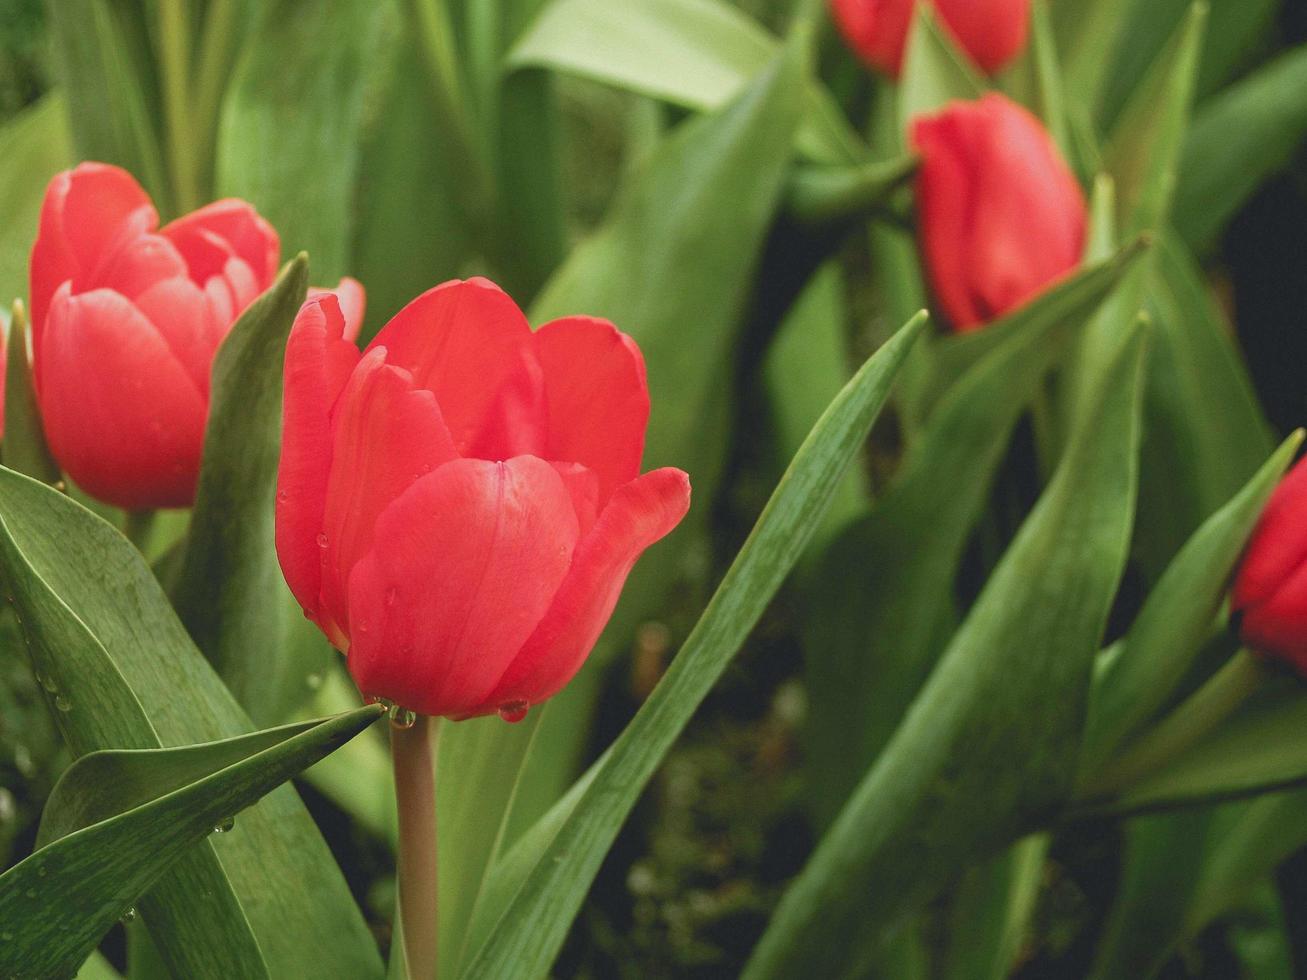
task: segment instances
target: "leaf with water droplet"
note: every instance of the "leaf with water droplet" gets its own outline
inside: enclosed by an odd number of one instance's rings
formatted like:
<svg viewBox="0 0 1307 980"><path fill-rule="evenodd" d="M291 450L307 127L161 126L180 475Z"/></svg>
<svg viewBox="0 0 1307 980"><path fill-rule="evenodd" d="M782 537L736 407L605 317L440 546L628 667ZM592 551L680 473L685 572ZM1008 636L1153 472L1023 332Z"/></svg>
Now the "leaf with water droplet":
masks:
<svg viewBox="0 0 1307 980"><path fill-rule="evenodd" d="M388 714L391 724L395 729L406 730L411 728L415 725L417 716L413 710L402 707L394 703L389 709Z"/></svg>

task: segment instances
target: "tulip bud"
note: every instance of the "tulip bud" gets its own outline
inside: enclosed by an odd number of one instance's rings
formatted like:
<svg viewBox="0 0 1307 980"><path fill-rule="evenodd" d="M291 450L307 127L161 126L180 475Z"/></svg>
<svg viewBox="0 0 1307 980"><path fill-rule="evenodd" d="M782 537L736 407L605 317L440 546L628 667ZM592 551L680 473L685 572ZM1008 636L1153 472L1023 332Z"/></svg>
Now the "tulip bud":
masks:
<svg viewBox="0 0 1307 980"><path fill-rule="evenodd" d="M1282 481L1272 495L1250 540L1236 575L1231 595L1231 606L1244 644L1261 653L1289 664L1307 676L1307 460L1299 462Z"/></svg>
<svg viewBox="0 0 1307 980"><path fill-rule="evenodd" d="M1044 128L1031 113L997 93L973 102L953 102L938 114L917 119L912 126L912 141L921 158L916 184L919 238L925 267L936 300L955 331L975 329L1025 304L1081 263L1086 234L1087 206L1081 188Z"/></svg>
<svg viewBox="0 0 1307 980"><path fill-rule="evenodd" d="M1014 58L1025 46L1030 22L1030 0L923 0L931 5L941 25L952 37L959 48L964 51L987 73L993 74ZM900 75L916 0L831 0L831 8L837 24L847 43L866 63L896 78Z"/></svg>
<svg viewBox="0 0 1307 980"><path fill-rule="evenodd" d="M213 357L235 320L276 277L280 248L277 233L247 202L231 199L215 202L158 229L158 216L147 194L124 169L98 163L86 163L56 176L47 189L30 267L34 385L49 448L63 470L91 496L126 509L187 506L193 501L202 452ZM361 296L351 302L361 314Z"/></svg>
<svg viewBox="0 0 1307 980"><path fill-rule="evenodd" d="M310 299L301 310L289 338L286 357L283 440L277 500L276 545L284 576L307 615L342 652L361 691L427 715L463 718L497 712L512 721L560 690L579 669L609 618L627 575L641 552L675 528L689 507L687 474L670 468L639 475L649 404L643 360L634 342L608 322L580 316L550 322L533 333L519 307L490 281L475 279L446 283L419 296L390 320L363 354L342 338L344 319L335 296Z"/></svg>

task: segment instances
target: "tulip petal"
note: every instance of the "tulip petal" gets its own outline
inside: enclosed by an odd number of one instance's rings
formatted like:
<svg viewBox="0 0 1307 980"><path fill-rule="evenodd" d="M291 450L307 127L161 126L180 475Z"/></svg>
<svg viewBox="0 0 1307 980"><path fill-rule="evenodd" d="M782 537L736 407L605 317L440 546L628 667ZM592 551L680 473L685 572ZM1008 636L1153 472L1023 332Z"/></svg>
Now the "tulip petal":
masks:
<svg viewBox="0 0 1307 980"><path fill-rule="evenodd" d="M546 612L567 572L577 538L577 524L568 492L553 467L535 457L519 457L501 463L461 458L445 465L411 486L378 519L374 548L355 568L350 579L351 642L348 668L366 695L388 698L427 715L463 716L480 704Z"/></svg>
<svg viewBox="0 0 1307 980"><path fill-rule="evenodd" d="M1237 574L1231 594L1232 604L1237 611L1268 601L1291 576L1307 564L1307 535L1303 529L1303 516L1307 509L1307 461L1300 461L1282 480L1270 498L1251 537Z"/></svg>
<svg viewBox="0 0 1307 980"><path fill-rule="evenodd" d="M597 473L578 463L551 461L551 464L558 473L569 493L578 522L579 537L583 538L587 535L597 519L599 511L599 479Z"/></svg>
<svg viewBox="0 0 1307 980"><path fill-rule="evenodd" d="M322 556L317 540L323 529L332 446L331 412L360 356L356 346L342 338L344 320L334 295L307 301L299 312L289 336L285 360L282 441L276 503L275 542L280 564L290 589L307 614L330 634L330 630L319 614Z"/></svg>
<svg viewBox="0 0 1307 980"><path fill-rule="evenodd" d="M236 199L223 199L201 208L170 223L160 233L171 239L190 265L192 278L201 285L211 276L223 274L228 256L240 257L251 272L257 285L256 294L267 288L276 276L280 252L279 236L269 223L247 202ZM217 241L226 247L214 249Z"/></svg>
<svg viewBox="0 0 1307 980"><path fill-rule="evenodd" d="M310 287L307 294L310 299L329 293L335 293L345 320L344 338L353 342L357 337L364 321L366 309L366 294L361 282L351 277L343 277L336 287L330 289L323 287Z"/></svg>
<svg viewBox="0 0 1307 980"><path fill-rule="evenodd" d="M1030 20L1030 0L934 0L941 21L962 50L966 51L986 73L993 74L1019 54L1026 44Z"/></svg>
<svg viewBox="0 0 1307 980"><path fill-rule="evenodd" d="M183 259L167 239L157 234L147 233L136 236L103 263L93 279L86 277L73 277L73 293L83 292L96 288L109 288L132 300L162 280L186 276L187 268Z"/></svg>
<svg viewBox="0 0 1307 980"><path fill-rule="evenodd" d="M419 479L458 456L433 393L414 386L410 373L387 363L387 349L374 346L353 371L332 415L333 443L323 526L328 541L324 554L321 607L348 636L350 632L347 601L348 575L354 564L371 549L376 519L390 504Z"/></svg>
<svg viewBox="0 0 1307 980"><path fill-rule="evenodd" d="M29 292L35 346L39 346L49 304L60 284L75 277L91 276L102 261L135 236L156 228L158 217L147 194L124 169L100 163L85 163L55 176L47 188L31 258Z"/></svg>
<svg viewBox="0 0 1307 980"><path fill-rule="evenodd" d="M1242 614L1239 629L1241 639L1248 647L1289 663L1301 673L1307 676L1307 562L1296 567L1287 577L1276 591L1254 604L1241 610Z"/></svg>
<svg viewBox="0 0 1307 980"><path fill-rule="evenodd" d="M529 325L519 308L504 292L488 280L476 278L465 281L452 281L433 288L410 302L381 330L370 346L384 346L389 350L388 362L409 369L417 385L434 393L461 455L489 459L507 459L519 455L545 456L542 380Z"/></svg>
<svg viewBox="0 0 1307 980"><path fill-rule="evenodd" d="M192 502L201 457L206 411L203 399L152 323L129 301L111 290L97 290L73 296L68 282L52 297L45 348L38 366L42 379L40 400L46 436L53 454L67 473L90 494L106 502L128 509L187 506Z"/></svg>
<svg viewBox="0 0 1307 980"><path fill-rule="evenodd" d="M599 505L601 509L616 488L638 477L650 408L644 361L636 343L606 320L578 316L548 322L535 333L536 350L543 372L549 424L546 447L547 458L580 462L599 476Z"/></svg>
<svg viewBox="0 0 1307 980"><path fill-rule="evenodd" d="M688 476L678 469L666 468L647 473L617 490L588 536L578 545L572 565L550 608L487 698L469 714L489 714L505 703L538 704L557 693L579 670L609 620L628 575L641 553L674 529L688 511L691 496Z"/></svg>
<svg viewBox="0 0 1307 980"><path fill-rule="evenodd" d="M230 324L215 321L203 291L184 275L162 280L135 297L134 305L152 322L207 403L210 387L212 362L216 351L226 334Z"/></svg>

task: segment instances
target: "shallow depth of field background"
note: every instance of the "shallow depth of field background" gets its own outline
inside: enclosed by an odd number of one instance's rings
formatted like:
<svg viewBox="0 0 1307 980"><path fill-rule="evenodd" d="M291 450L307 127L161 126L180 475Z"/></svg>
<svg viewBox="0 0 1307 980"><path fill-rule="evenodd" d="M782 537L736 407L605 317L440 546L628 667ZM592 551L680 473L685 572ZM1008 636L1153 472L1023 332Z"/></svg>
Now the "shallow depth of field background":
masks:
<svg viewBox="0 0 1307 980"><path fill-rule="evenodd" d="M802 805L804 756L797 735L807 710L793 596L785 590L663 766L608 858L556 967L555 976L713 977L734 975L758 939L783 885L799 868L815 842ZM1234 219L1206 260L1210 283L1234 321L1263 405L1277 431L1307 423L1307 148L1302 148L1286 172L1265 184ZM764 353L745 330L732 414L737 426L718 499L695 502L711 509L713 547L696 557L667 622L641 628L632 650L606 670L597 720L587 739L587 759L612 740L657 679L669 658L668 635L683 636L770 493L779 470L759 365ZM1083 974L1114 890L1120 828L1108 823L1080 825L1055 844L1031 943L1018 976L1025 979ZM42 802L65 761L24 659L0 652L0 868L30 852ZM602 216L623 171L626 135L618 125L638 98L565 77L558 82L566 134L563 156L569 236L579 237ZM0 0L0 126L39 106L54 85L44 5L38 0ZM1165 968L1165 977L1230 977L1283 957L1279 922L1268 912L1219 921ZM389 857L378 843L302 779L298 788L321 826L368 918L383 934L390 914ZM1299 963L1307 964L1307 851L1285 864L1278 881L1288 943ZM1307 3L1286 1L1238 70L1261 64L1282 48L1307 41ZM845 104L866 105L870 79L830 33L824 47L825 75ZM866 266L865 240L853 235L844 250L853 310L874 321L877 298L858 272ZM7 233L0 249L0 285L11 292L22 281L24 257ZM738 0L739 5L779 32L789 17L786 0ZM0 220L34 228L32 213L7 213L5 136L0 136ZM376 330L401 297L371 291L367 336ZM872 458L872 480L883 480L893 460ZM961 590L973 594L983 583L964 568ZM1012 471L1021 472L1022 439L1017 438ZM871 344L855 331L852 345L862 354ZM4 627L4 644L15 642L11 624ZM345 266L368 285L366 270ZM363 116L378 108L364 97ZM286 239L284 256L299 247ZM50 173L68 161L52 159Z"/></svg>

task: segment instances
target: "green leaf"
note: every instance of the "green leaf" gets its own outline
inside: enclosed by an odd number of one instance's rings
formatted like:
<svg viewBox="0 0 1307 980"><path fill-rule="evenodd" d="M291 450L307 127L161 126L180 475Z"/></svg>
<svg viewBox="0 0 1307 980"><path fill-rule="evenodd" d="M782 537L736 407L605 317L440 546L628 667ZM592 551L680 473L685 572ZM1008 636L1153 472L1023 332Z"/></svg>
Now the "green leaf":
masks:
<svg viewBox="0 0 1307 980"><path fill-rule="evenodd" d="M54 174L70 165L72 154L63 95L57 89L6 121L0 128L0 213L4 219L0 227L0 308L7 307L12 300L26 295L28 284L28 261L37 230L40 210L47 185Z"/></svg>
<svg viewBox="0 0 1307 980"><path fill-rule="evenodd" d="M1084 271L982 333L990 338L968 367L940 400L910 448L895 481L870 512L842 532L817 565L803 636L810 709L806 732L811 759L809 801L821 825L829 824L891 735L935 663L955 624L953 583L968 540L990 497L990 487L1016 424L1085 322L1139 259L1142 251L1136 247L1107 262ZM864 719L851 729L846 719Z"/></svg>
<svg viewBox="0 0 1307 980"><path fill-rule="evenodd" d="M917 160L909 155L886 161L873 161L849 166L803 165L797 167L790 180L787 196L787 207L794 217L806 223L819 223L863 217L886 207L892 194L902 188L915 172Z"/></svg>
<svg viewBox="0 0 1307 980"><path fill-rule="evenodd" d="M1199 107L1186 140L1174 209L1176 228L1193 249L1202 251L1212 246L1227 223L1267 178L1287 166L1307 131L1307 101L1299 96L1307 89L1307 44L1285 53Z"/></svg>
<svg viewBox="0 0 1307 980"><path fill-rule="evenodd" d="M215 181L219 196L237 196L252 202L280 233L282 242L294 251L305 250L313 257L315 275L329 287L348 270L364 91L361 81L374 50L381 6L368 0L282 0L257 7L261 15L230 84L219 128Z"/></svg>
<svg viewBox="0 0 1307 980"><path fill-rule="evenodd" d="M962 879L949 911L949 945L944 976L947 980L1005 980L1010 977L1022 953L1040 892L1050 841L1049 834L1037 834L1024 839L1000 855L968 870Z"/></svg>
<svg viewBox="0 0 1307 980"><path fill-rule="evenodd" d="M939 111L950 101L979 99L987 88L975 67L940 26L929 6L917 5L908 38L903 71L899 84L898 107L899 131L905 135L914 118Z"/></svg>
<svg viewBox="0 0 1307 980"><path fill-rule="evenodd" d="M1237 562L1267 502L1303 440L1301 430L1288 438L1241 492L1203 524L1176 557L1151 593L1121 645L1115 648L1096 675L1082 761L1082 773L1089 775L1105 762L1115 749L1169 702L1207 639Z"/></svg>
<svg viewBox="0 0 1307 980"><path fill-rule="evenodd" d="M36 403L32 370L29 358L29 329L22 302L15 301L7 342L7 357L4 386L4 437L0 444L0 456L7 467L47 483L53 483L60 478L60 468L53 458L45 440L40 414Z"/></svg>
<svg viewBox="0 0 1307 980"><path fill-rule="evenodd" d="M1280 684L1269 685L1228 719L1154 774L1126 788L1111 801L1089 808L1096 814L1119 815L1198 805L1245 797L1307 784L1307 745L1299 736L1307 722L1307 701L1296 678L1285 676Z"/></svg>
<svg viewBox="0 0 1307 980"><path fill-rule="evenodd" d="M905 355L927 324L924 315L913 321L870 359L831 405L800 450L698 624L661 681L622 734L584 778L579 790L562 801L564 817L546 843L528 835L531 850L517 857L530 869L499 910L498 922L463 975L469 978L543 974L548 970L604 856L651 775L728 664L802 552L885 401Z"/></svg>
<svg viewBox="0 0 1307 980"><path fill-rule="evenodd" d="M274 545L274 500L280 447L282 370L286 340L308 286L308 258L302 253L285 268L274 285L244 312L220 347L214 362L203 462L181 568L171 593L178 615L232 693L256 722L270 724L285 718L288 709L309 695L306 676L321 670L330 653L314 627L305 621L283 580Z"/></svg>
<svg viewBox="0 0 1307 980"><path fill-rule="evenodd" d="M121 976L103 955L96 951L82 964L76 975L76 980L121 980Z"/></svg>
<svg viewBox="0 0 1307 980"><path fill-rule="evenodd" d="M1225 316L1211 296L1194 259L1169 235L1164 235L1156 249L1148 289L1147 307L1156 326L1145 403L1145 448L1140 489L1140 518L1135 552L1148 578L1155 579L1199 524L1231 498L1260 467L1275 445Z"/></svg>
<svg viewBox="0 0 1307 980"><path fill-rule="evenodd" d="M736 99L780 51L780 42L737 9L718 0L625 0L619 6L605 0L552 0L508 53L509 68L537 67L573 74L697 110L714 110ZM800 149L815 160L827 163L851 163L865 157L865 150L828 94L813 82L807 82L808 111L799 134Z"/></svg>
<svg viewBox="0 0 1307 980"><path fill-rule="evenodd" d="M157 93L146 81L154 74L142 24L144 13L110 0L64 0L46 5L60 81L77 158L114 163L130 171L150 193L161 213L170 214L170 191L165 174L159 132L154 121L160 118Z"/></svg>
<svg viewBox="0 0 1307 980"><path fill-rule="evenodd" d="M1075 159L1075 150L1070 133L1062 71L1053 34L1048 0L1036 0L1031 11L1031 36L1030 47L1036 82L1034 108L1065 157L1069 160Z"/></svg>
<svg viewBox="0 0 1307 980"><path fill-rule="evenodd" d="M1091 108L1097 107L1105 79L1111 69L1123 20L1133 0L1082 0L1075 3L1056 2L1051 5L1053 23L1063 57L1067 93L1075 103Z"/></svg>
<svg viewBox="0 0 1307 980"><path fill-rule="evenodd" d="M1119 213L1119 225L1124 235L1130 236L1144 230L1161 228L1168 215L1194 94L1207 7L1201 2L1192 4L1191 11L1123 111L1104 150L1104 167L1115 178Z"/></svg>
<svg viewBox="0 0 1307 980"><path fill-rule="evenodd" d="M66 771L47 802L35 852L0 877L0 918L6 929L0 946L0 970L7 975L61 975L74 972L121 915L181 856L274 788L305 769L378 719L384 710L373 705L331 718L204 744L170 749L97 751L82 757Z"/></svg>
<svg viewBox="0 0 1307 980"><path fill-rule="evenodd" d="M981 858L1045 823L1068 799L1072 790L1092 665L1125 562L1133 511L1139 433L1143 332L1137 328L1124 338L1116 358L1108 362L1052 480L892 738L784 897L743 975L747 978L857 975L869 949L952 878L965 863Z"/></svg>
<svg viewBox="0 0 1307 980"><path fill-rule="evenodd" d="M250 731L250 722L190 640L139 552L116 530L61 493L0 468L0 576L24 626L28 652L61 733L76 756L102 749L153 749L230 738ZM175 974L241 976L266 969L273 976L314 974L374 977L383 972L375 945L323 840L292 788L282 786L244 814L241 830L218 848L206 843L182 856L137 904L166 962Z"/></svg>

